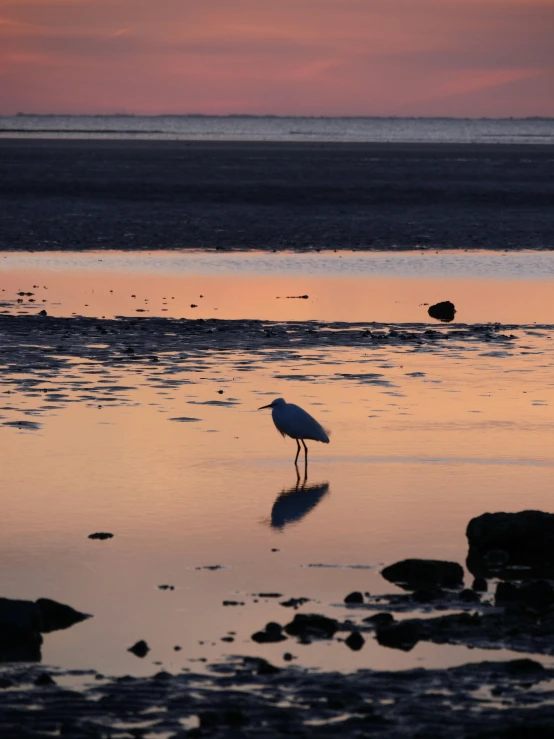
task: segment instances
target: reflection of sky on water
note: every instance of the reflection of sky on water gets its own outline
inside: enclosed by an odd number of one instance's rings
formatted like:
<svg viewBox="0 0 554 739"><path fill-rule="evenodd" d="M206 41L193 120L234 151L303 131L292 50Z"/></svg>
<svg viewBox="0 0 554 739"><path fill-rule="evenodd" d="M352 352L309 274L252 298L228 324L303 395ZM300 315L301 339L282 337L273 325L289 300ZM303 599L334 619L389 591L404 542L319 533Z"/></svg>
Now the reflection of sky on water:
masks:
<svg viewBox="0 0 554 739"><path fill-rule="evenodd" d="M455 305L457 322L554 323L554 252L523 253L486 252L478 253L427 252L358 254L339 253L297 254L205 254L165 252L143 253L94 253L60 254L5 254L0 261L0 310L22 310L36 312L44 307L51 315L68 316L74 314L107 318L117 315L204 318L261 318L267 320L381 321L428 322L427 304L450 299ZM21 290L34 295L21 297L22 304L13 304Z"/></svg>
<svg viewBox="0 0 554 739"><path fill-rule="evenodd" d="M507 351L490 350L486 343L450 344L433 351L412 346L266 351L255 354L181 351L170 374L162 362L131 367L75 360L65 369L1 376L1 422L28 419L43 424L38 431L0 425L3 459L0 481L6 499L0 529L0 563L5 597L34 599L46 595L95 616L63 633L47 635L43 649L44 661L75 667L93 667L112 673L159 670L151 661L162 660L165 669L181 669L190 657L214 658L223 653L261 654L248 637L271 619L286 624L294 615L276 600L256 598L254 594L275 591L287 598L305 596L315 600L304 609L345 617L352 614L334 606L353 590L376 593L394 590L378 574L383 565L408 556L466 560L465 528L470 518L489 510L552 509L552 355L550 333L513 330L518 338ZM422 645L406 656L380 647L371 640L356 655L339 643L299 649L295 643L264 647L263 656L280 663L284 650L297 653L302 664L341 669L365 666L380 668L451 664L487 658L480 650ZM321 494L296 506L296 476L289 445L255 409L276 395L309 409L333 431L330 446L312 445L307 488L323 480ZM125 650L143 637L153 647L147 661L139 661ZM281 510L282 527L264 526L283 497L294 504ZM94 531L112 531L114 538L104 542L86 538ZM311 564L368 565L370 569L305 567ZM218 641L230 631L237 631L233 645ZM244 602L246 606L222 607L224 599ZM216 563L225 567L216 571L195 569ZM174 591L159 591L163 582L176 586ZM199 418L193 422L174 422L183 417Z"/></svg>

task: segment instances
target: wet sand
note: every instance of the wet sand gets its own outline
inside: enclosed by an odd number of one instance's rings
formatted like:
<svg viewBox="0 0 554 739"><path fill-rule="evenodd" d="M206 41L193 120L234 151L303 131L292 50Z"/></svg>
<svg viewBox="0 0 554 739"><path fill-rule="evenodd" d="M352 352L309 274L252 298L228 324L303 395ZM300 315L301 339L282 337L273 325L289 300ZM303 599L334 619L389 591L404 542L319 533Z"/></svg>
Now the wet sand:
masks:
<svg viewBox="0 0 554 739"><path fill-rule="evenodd" d="M290 144L278 143L106 141L26 139L1 139L0 144L0 250L165 249L177 248L250 249L384 249L437 248L550 249L554 247L554 147L537 145Z"/></svg>

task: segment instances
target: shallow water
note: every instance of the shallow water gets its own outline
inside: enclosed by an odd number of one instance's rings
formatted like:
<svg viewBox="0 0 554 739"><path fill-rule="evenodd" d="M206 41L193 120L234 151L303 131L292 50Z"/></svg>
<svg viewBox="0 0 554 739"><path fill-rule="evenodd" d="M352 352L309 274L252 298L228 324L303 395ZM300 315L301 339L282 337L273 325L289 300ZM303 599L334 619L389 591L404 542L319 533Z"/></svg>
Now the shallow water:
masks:
<svg viewBox="0 0 554 739"><path fill-rule="evenodd" d="M50 115L17 115L13 116L0 116L0 137L7 136L62 138L105 138L162 140L257 141L407 142L456 143L492 143L509 144L522 143L541 144L554 142L554 120L545 118L499 119L368 117L335 118L319 117L164 115L158 116L118 115L101 116Z"/></svg>
<svg viewBox="0 0 554 739"><path fill-rule="evenodd" d="M465 529L469 519L486 511L551 510L553 366L551 329L514 328L513 339L499 343L451 341L447 346L396 346L299 348L234 351L199 350L194 344L180 343L158 363L117 365L80 358L55 367L45 347L45 365L4 370L0 382L0 440L4 453L0 484L6 495L0 542L3 596L17 598L53 597L95 617L70 629L46 635L42 653L46 664L96 669L110 674L143 673L199 666L190 659L216 660L227 654L257 654L281 665L283 652L290 651L306 666L337 669L443 666L506 656L510 653L420 644L409 654L380 647L370 635L360 653L350 652L343 643L255 645L249 636L273 619L286 624L295 614L279 602L302 595L313 600L302 609L345 618L368 614L339 604L352 589L382 594L398 591L378 574L383 565L407 557L445 558L463 563L467 552ZM307 487L298 489L293 459L295 444L275 433L268 411L255 411L277 395L307 407L332 433L330 446L311 443ZM128 275L129 265L91 270L96 255L62 256L55 269L49 264L48 311L68 316L76 306L69 288L82 289L77 273L107 288L108 281L143 279L139 269ZM24 271L29 279L43 258L21 254L3 261L2 287L11 291ZM529 290L554 262L545 254L529 255L526 280L518 273L509 278ZM178 275L173 262L169 270L175 280L203 281L220 276L221 262L198 256L213 269L190 275L190 260ZM490 277L500 255L483 255L482 263L494 266L462 281L484 279L513 294L505 274ZM140 638L150 643L151 653L142 661L125 650ZM143 277L150 291L155 278L168 285L167 271ZM295 317L308 301L282 301ZM113 532L111 541L95 541L86 537L96 531ZM396 264L398 286L411 270ZM305 261L294 262L300 279L304 279ZM271 318L261 312L270 301L259 300L258 317ZM109 315L107 294L97 304ZM228 268L223 279L234 285L234 272ZM291 272L274 277L291 285ZM232 317L230 299L220 317ZM370 276L381 259L367 262ZM259 597L258 593L280 593L283 597ZM330 315L342 315L339 300ZM222 606L225 599L245 605ZM235 642L221 642L232 631ZM513 315L526 315L523 304Z"/></svg>
<svg viewBox="0 0 554 739"><path fill-rule="evenodd" d="M426 322L428 304L450 299L457 306L457 322L554 323L554 252L490 252L462 253L424 251L405 253L320 253L304 254L156 252L152 253L93 252L79 253L7 253L0 257L0 310L36 312L42 308L56 316L78 315L110 318L119 315L238 319L405 322Z"/></svg>

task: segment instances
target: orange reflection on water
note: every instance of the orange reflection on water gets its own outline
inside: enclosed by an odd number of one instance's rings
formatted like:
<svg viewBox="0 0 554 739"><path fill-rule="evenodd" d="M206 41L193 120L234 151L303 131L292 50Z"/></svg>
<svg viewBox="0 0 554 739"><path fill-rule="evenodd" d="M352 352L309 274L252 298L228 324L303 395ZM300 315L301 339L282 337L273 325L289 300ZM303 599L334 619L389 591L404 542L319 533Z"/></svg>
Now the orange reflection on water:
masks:
<svg viewBox="0 0 554 739"><path fill-rule="evenodd" d="M284 623L293 615L273 600L255 603L256 592L280 592L284 598L306 596L318 601L306 607L341 617L345 614L334 606L350 591L390 592L393 588L377 574L383 565L408 556L452 559L463 563L466 555L465 529L469 519L488 510L552 509L552 341L547 331L539 335L519 329L512 346L452 342L432 352L403 347L302 351L296 359L279 352L190 354L176 375L163 366L117 368L78 362L60 377L44 379L67 394L55 410L40 411L48 402L37 388L3 395L2 419L31 418L45 424L39 431L25 432L0 425L0 441L5 451L0 477L1 489L10 491L0 525L0 561L6 597L23 598L52 597L96 616L66 633L46 636L45 659L72 667L92 667L114 673L158 670L149 662L139 664L125 649L142 637L152 645L152 659L179 670L189 657L215 657L225 652L262 654L279 662L283 648L253 646L249 636L271 619ZM309 482L326 489L312 505L297 500L281 515L280 526L271 525L275 507L296 484L294 441L278 436L268 411L255 410L276 395L301 404L333 432L329 446L310 442ZM399 655L370 642L360 655L313 646L301 654L302 664L350 668L368 663L380 668L413 666L415 655ZM468 654L421 646L417 653L428 666L467 661ZM94 531L113 531L115 539L97 543L86 537ZM218 640L230 630L237 632L235 643L224 647ZM105 400L109 385L127 386ZM244 602L245 606L222 607L223 599ZM164 582L176 586L174 591L157 590ZM336 565L366 565L366 569L345 569ZM232 398L229 406L205 404ZM178 655L172 651L175 643L184 647ZM222 570L196 569L221 564ZM172 378L187 382L172 387Z"/></svg>
<svg viewBox="0 0 554 739"><path fill-rule="evenodd" d="M427 305L444 300L451 300L457 307L456 322L554 323L554 293L551 280L515 280L466 278L430 279L402 277L290 276L232 273L224 275L216 274L165 275L84 269L48 270L14 269L0 273L0 301L15 300L20 291L33 292L31 305L26 296L18 308L34 312L45 307L49 314L59 316L79 315L110 318L117 315L239 319L348 321L405 322L432 322L427 313Z"/></svg>

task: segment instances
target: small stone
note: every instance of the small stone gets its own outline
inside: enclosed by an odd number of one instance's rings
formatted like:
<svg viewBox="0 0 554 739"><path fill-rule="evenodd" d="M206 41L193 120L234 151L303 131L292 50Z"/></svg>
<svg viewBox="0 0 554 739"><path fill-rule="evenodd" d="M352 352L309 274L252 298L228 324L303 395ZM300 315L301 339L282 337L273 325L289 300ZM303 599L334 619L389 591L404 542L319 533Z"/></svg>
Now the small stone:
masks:
<svg viewBox="0 0 554 739"><path fill-rule="evenodd" d="M354 630L345 640L346 645L353 651L358 651L362 648L365 643L364 639L360 632Z"/></svg>
<svg viewBox="0 0 554 739"><path fill-rule="evenodd" d="M387 612L380 612L368 617L364 618L362 622L375 625L376 627L389 625L394 622L394 618L392 614Z"/></svg>
<svg viewBox="0 0 554 739"><path fill-rule="evenodd" d="M140 640L127 650L127 651L131 652L136 656L140 658L144 658L150 650L145 640Z"/></svg>
<svg viewBox="0 0 554 739"><path fill-rule="evenodd" d="M43 673L37 677L34 682L35 686L42 687L51 686L56 684L55 680L47 673Z"/></svg>
<svg viewBox="0 0 554 739"><path fill-rule="evenodd" d="M344 604L359 604L364 602L363 594L359 591L355 591L347 595L344 599Z"/></svg>
<svg viewBox="0 0 554 739"><path fill-rule="evenodd" d="M449 301L444 301L431 305L428 309L428 315L443 322L451 322L454 318L456 311L454 304Z"/></svg>
<svg viewBox="0 0 554 739"><path fill-rule="evenodd" d="M107 532L97 532L95 533L91 534L87 537L90 539L97 540L104 540L109 539L114 537L115 536L111 533Z"/></svg>
<svg viewBox="0 0 554 739"><path fill-rule="evenodd" d="M461 601L468 603L476 603L480 602L480 597L474 590L470 589L465 589L460 592L459 597Z"/></svg>

